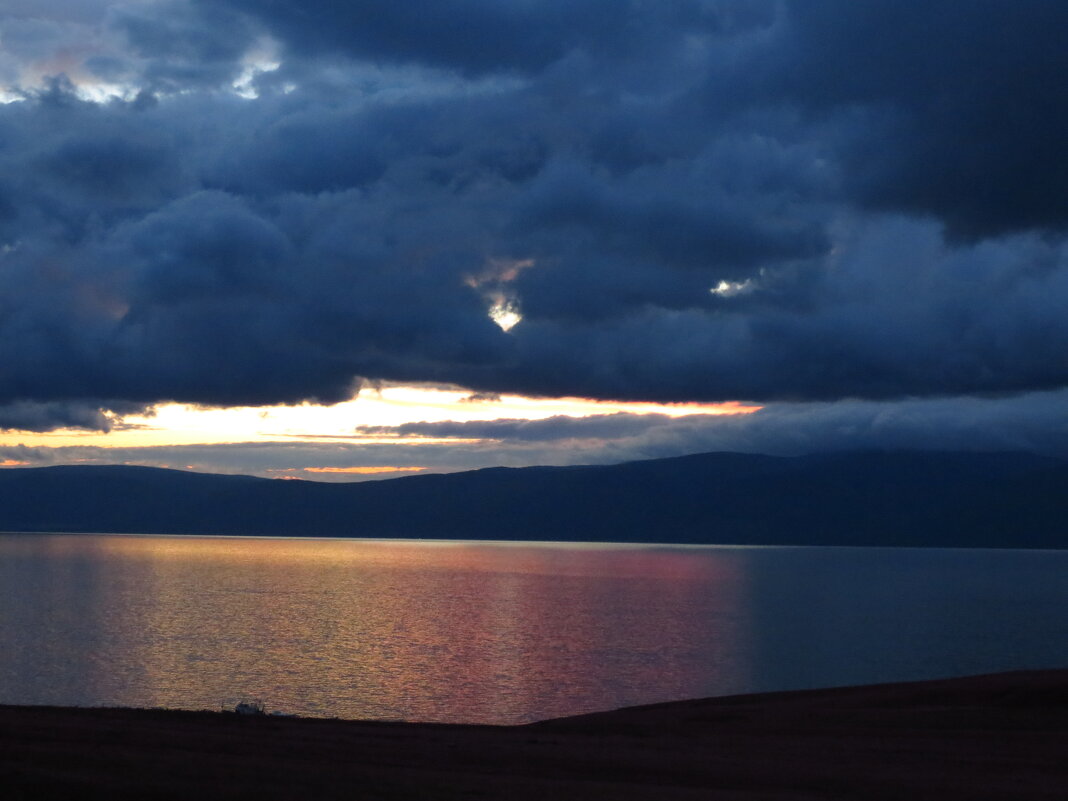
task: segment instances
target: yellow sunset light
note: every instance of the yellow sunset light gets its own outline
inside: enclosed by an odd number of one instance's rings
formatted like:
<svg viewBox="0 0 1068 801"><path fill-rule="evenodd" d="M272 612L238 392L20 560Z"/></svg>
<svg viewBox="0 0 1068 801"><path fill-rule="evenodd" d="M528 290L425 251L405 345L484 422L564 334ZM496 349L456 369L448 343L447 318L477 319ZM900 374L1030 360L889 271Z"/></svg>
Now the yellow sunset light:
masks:
<svg viewBox="0 0 1068 801"><path fill-rule="evenodd" d="M151 414L123 416L109 433L63 429L46 433L16 431L0 432L0 446L76 446L125 447L335 439L357 439L363 443L405 441L394 436L357 436L356 429L363 426L392 427L408 422L485 421L503 418L533 420L557 416L583 417L615 413L660 414L665 416L747 414L761 407L732 402L714 404L593 401L580 398L538 398L506 394L487 401L462 388L389 385L376 389L366 389L349 401L327 406L306 403L288 406L214 408L175 403L160 404Z"/></svg>
<svg viewBox="0 0 1068 801"><path fill-rule="evenodd" d="M356 474L368 475L393 473L402 472L416 472L425 470L428 468L417 466L354 466L350 467L309 467L303 468L303 472L314 473L323 473Z"/></svg>

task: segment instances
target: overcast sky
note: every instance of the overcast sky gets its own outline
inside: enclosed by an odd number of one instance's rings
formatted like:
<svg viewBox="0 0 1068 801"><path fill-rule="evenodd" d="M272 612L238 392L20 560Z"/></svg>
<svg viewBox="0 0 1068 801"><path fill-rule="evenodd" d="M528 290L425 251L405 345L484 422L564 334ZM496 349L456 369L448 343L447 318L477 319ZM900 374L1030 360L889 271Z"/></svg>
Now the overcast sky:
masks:
<svg viewBox="0 0 1068 801"><path fill-rule="evenodd" d="M608 461L718 449L789 453L860 447L1014 448L1068 454L1068 3L1041 0L522 0L4 0L0 10L0 346L0 463L130 460L277 474L312 467L398 465L445 469L485 465ZM396 431L354 416L350 441L177 444L108 451L108 438L56 449L25 432L121 429L124 419L169 402L226 407L346 401L367 382L459 387L489 406L498 394L668 403L740 401L765 408L747 416L642 416L628 412L531 420L412 420ZM388 440L434 436L422 445Z"/></svg>

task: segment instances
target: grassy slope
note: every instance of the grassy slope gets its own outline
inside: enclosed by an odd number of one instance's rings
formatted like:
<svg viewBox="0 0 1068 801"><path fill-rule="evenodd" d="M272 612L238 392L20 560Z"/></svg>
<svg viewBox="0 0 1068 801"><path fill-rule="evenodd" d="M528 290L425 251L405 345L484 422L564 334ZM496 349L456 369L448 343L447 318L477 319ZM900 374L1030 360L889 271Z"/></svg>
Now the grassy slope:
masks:
<svg viewBox="0 0 1068 801"><path fill-rule="evenodd" d="M1068 671L1044 671L909 684L679 702L507 728L243 717L216 713L0 707L0 781L5 798L158 799L292 799L296 798L465 799L473 798L632 799L925 799L983 801L1063 799L1068 782Z"/></svg>

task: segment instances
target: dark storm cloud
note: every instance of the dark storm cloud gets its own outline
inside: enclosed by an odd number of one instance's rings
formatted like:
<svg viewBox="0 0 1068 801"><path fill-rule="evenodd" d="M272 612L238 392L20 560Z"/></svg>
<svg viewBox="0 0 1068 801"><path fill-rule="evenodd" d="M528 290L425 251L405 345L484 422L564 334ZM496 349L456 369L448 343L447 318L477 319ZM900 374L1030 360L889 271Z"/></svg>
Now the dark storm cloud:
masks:
<svg viewBox="0 0 1068 801"><path fill-rule="evenodd" d="M912 399L890 402L847 400L823 403L772 404L753 414L710 418L686 417L655 426L630 442L617 445L626 452L648 458L706 451L729 451L786 455L798 455L821 451L848 451L857 449L999 451L1027 451L1068 459L1068 422L1064 416L1068 394L1063 390L997 398L954 398Z"/></svg>
<svg viewBox="0 0 1068 801"><path fill-rule="evenodd" d="M957 394L1051 388L1064 385L1068 331L1061 309L1068 290L1068 248L1036 237L1020 237L956 249L946 249L935 226L902 219L881 219L842 229L842 253L830 259L826 271L800 278L800 286L786 285L787 298L776 297L775 277L765 278L771 289L767 296L759 289L720 299L713 313L695 309L671 314L636 314L597 324L571 325L535 320L516 328L516 345L523 351L511 380L519 391L553 395L567 386L572 393L624 396L638 386L643 390L632 395L667 401L683 397L711 400L733 397L760 400L829 399L842 396L891 397L909 394Z"/></svg>
<svg viewBox="0 0 1068 801"><path fill-rule="evenodd" d="M458 270L481 267L459 259L437 235L452 225L447 215L434 215L423 232L405 226L390 204L410 202L406 196L373 204L352 193L330 196L275 194L268 199L207 188L223 165L243 151L244 141L224 139L214 124L199 141L191 128L204 124L203 115L250 112L243 100L190 99L143 109L117 102L106 108L80 101L55 85L38 99L1 108L10 147L0 153L6 168L0 194L12 197L3 220L1 330L0 397L51 400L100 394L144 400L172 398L213 403L264 403L313 397L334 401L350 396L356 375L391 369L419 378L424 365L482 360L499 344L481 298L462 283ZM465 224L461 208L455 224Z"/></svg>
<svg viewBox="0 0 1068 801"><path fill-rule="evenodd" d="M66 20L80 22L90 22L97 21L103 17L111 4L110 0L5 0L4 9L4 17L13 20L26 19L35 20Z"/></svg>
<svg viewBox="0 0 1068 801"><path fill-rule="evenodd" d="M469 466L516 463L562 464L607 463L711 451L725 451L793 456L820 451L868 449L903 450L1027 451L1068 459L1068 393L1061 391L997 398L914 399L890 402L848 400L822 403L776 403L750 414L669 416L625 413L577 418L555 417L541 420L453 421L409 423L393 427L367 427L359 429L361 434L469 438L483 438L489 442L451 446L452 458ZM380 446L396 460L413 445Z"/></svg>
<svg viewBox="0 0 1068 801"><path fill-rule="evenodd" d="M809 112L841 115L844 138L839 154L846 169L848 191L872 207L930 215L944 221L954 236L973 238L1032 228L1064 229L1068 224L1068 154L1062 144L1068 137L1068 87L1061 77L1068 71L1068 53L1062 34L1068 26L1068 6L1057 2L996 0L962 3L951 0L798 0L787 4L782 34L764 54L769 58L755 87L772 101L790 104Z"/></svg>
<svg viewBox="0 0 1068 801"><path fill-rule="evenodd" d="M475 73L502 71L537 72L577 50L602 58L632 59L635 53L662 55L665 50L678 46L690 35L738 31L769 17L769 3L702 2L698 0L668 0L620 4L614 0L540 0L419 0L403 3L362 0L339 3L328 0L280 0L267 4L250 0L196 0L196 6L214 9L220 5L247 12L298 55L313 56L329 50L362 60L417 63Z"/></svg>
<svg viewBox="0 0 1068 801"><path fill-rule="evenodd" d="M158 91L178 91L200 86L213 87L233 80L239 73L238 67L249 48L255 43L256 33L252 25L244 16L228 11L223 5L205 4L196 8L185 2L180 1L142 6L118 7L109 17L109 28L124 35L132 56L141 62L137 67L147 89ZM99 61L95 71L101 72Z"/></svg>
<svg viewBox="0 0 1068 801"><path fill-rule="evenodd" d="M67 403L93 406L101 398L219 404L341 399L364 378L457 383L474 391L664 400L818 400L1054 390L1068 384L1068 284L1065 50L1056 38L1068 15L1054 3L782 2L603 2L255 3L238 0L98 4L73 23L58 2L0 13L1 34L20 43L0 58L0 75L23 100L0 106L0 404L35 403L62 424ZM118 82L124 97L91 103L100 81ZM523 316L507 333L486 316L491 308ZM87 45L71 55L75 27Z"/></svg>
<svg viewBox="0 0 1068 801"><path fill-rule="evenodd" d="M115 425L115 420L108 412L117 409L128 412L144 411L129 404L115 403L43 403L18 402L0 406L0 430L39 431L48 431L58 427L99 431L110 431Z"/></svg>

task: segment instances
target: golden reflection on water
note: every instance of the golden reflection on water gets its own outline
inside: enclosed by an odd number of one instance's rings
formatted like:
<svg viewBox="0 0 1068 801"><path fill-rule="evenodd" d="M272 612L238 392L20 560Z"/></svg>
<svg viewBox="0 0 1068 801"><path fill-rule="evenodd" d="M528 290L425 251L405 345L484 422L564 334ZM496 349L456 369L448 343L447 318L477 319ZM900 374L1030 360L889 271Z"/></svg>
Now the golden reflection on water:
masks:
<svg viewBox="0 0 1068 801"><path fill-rule="evenodd" d="M98 535L0 536L0 578L12 602L0 616L0 633L12 647L0 685L0 702L106 704L215 709L248 698L262 699L269 708L300 714L362 718L511 723L640 703L744 690L749 650L743 551L487 543L138 537Z"/></svg>

